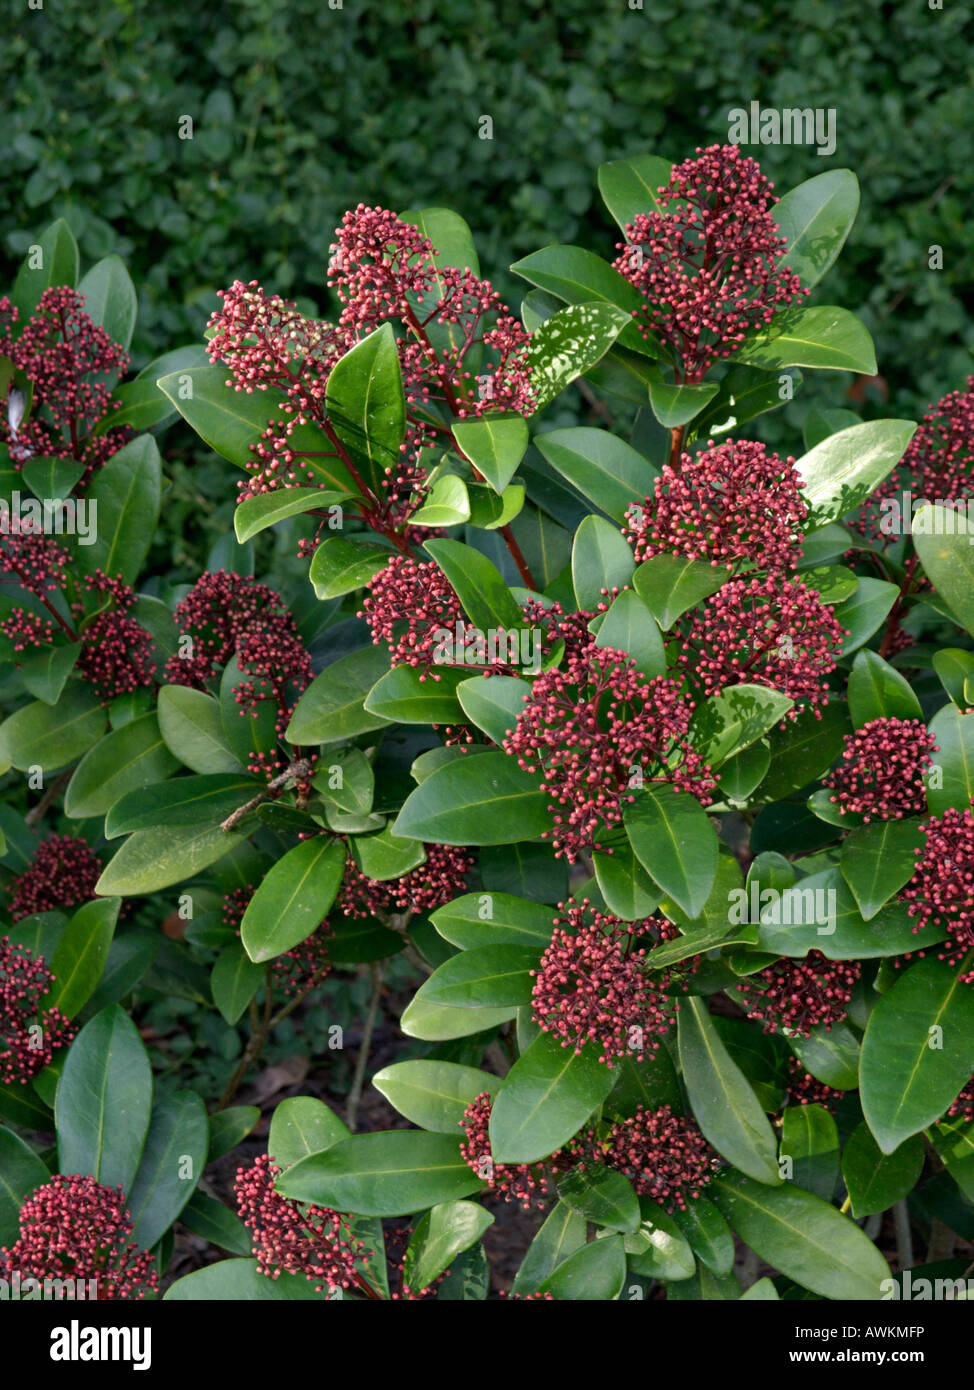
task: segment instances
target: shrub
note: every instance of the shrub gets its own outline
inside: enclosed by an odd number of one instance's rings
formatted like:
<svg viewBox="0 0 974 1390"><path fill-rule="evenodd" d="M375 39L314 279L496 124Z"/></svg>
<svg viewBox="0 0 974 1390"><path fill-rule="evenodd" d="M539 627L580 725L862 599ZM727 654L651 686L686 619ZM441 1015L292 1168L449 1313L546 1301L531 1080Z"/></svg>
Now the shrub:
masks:
<svg viewBox="0 0 974 1390"><path fill-rule="evenodd" d="M159 510L157 461L147 435L69 475L75 495L106 497L91 560L76 537L39 535L31 567L8 568L8 701L0 752L41 798L27 815L3 809L10 898L5 1005L15 1056L0 1090L5 1186L4 1269L30 1249L35 1209L72 1243L63 1195L79 1183L107 1230L106 1297L150 1293L168 1270L177 1220L231 1254L171 1283L167 1298L486 1298L490 1275L484 1239L504 1199L538 1214L510 1296L540 1299L890 1297L895 1281L878 1215L914 1196L938 1271L967 1226L971 1116L971 633L968 546L969 411L952 395L922 423L810 412L798 459L746 438L753 420L793 399L805 371L876 372L871 336L851 312L804 302L843 248L859 201L851 173L820 174L776 202L757 165L734 146L713 146L673 168L654 154L603 166L598 183L625 240L615 264L582 247L548 245L514 267L531 286L518 321L483 278L469 229L456 213L355 207L337 229L327 271L340 311L326 322L249 280L230 284L208 329L208 360L164 361L151 409L173 409L241 475L232 539L194 584L137 586ZM315 1000L351 998L353 966L367 979L345 1121L313 1094L290 1095L274 1108L264 1153L248 1141L231 1208L198 1185L206 1167L244 1142L261 1112L232 1102L282 1028L311 1028ZM205 1105L175 1047L160 1066L143 1037L165 992L233 1031L230 1056ZM384 987L411 994L397 1021L405 1042L370 1080L407 1126L353 1133ZM630 439L607 428L547 426L546 407L579 380L642 407ZM273 529L311 580L274 586L255 578L253 540ZM744 1291L733 1270L737 1241L770 1270ZM37 1137L57 1131L57 1177L39 1158ZM317 1058L345 1050L336 1022ZM9 481L36 472L10 449ZM24 413L17 439L45 422Z"/></svg>

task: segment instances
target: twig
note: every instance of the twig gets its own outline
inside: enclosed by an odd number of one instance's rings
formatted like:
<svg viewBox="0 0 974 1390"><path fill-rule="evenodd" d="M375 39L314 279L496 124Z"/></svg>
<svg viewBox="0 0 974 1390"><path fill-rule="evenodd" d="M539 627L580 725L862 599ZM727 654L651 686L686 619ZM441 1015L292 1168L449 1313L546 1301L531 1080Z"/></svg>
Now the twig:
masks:
<svg viewBox="0 0 974 1390"><path fill-rule="evenodd" d="M295 761L283 772L269 782L266 788L230 814L221 824L221 830L228 833L234 829L251 811L268 799L275 799L292 781L308 779L313 770L310 760L302 758Z"/></svg>
<svg viewBox="0 0 974 1390"><path fill-rule="evenodd" d="M31 828L41 821L52 803L67 785L73 775L74 769L73 767L64 771L50 784L39 802L25 815L25 823Z"/></svg>
<svg viewBox="0 0 974 1390"><path fill-rule="evenodd" d="M911 1267L914 1263L914 1257L912 1237L909 1215L905 1199L901 1199L892 1208L895 1232L898 1264L901 1270Z"/></svg>
<svg viewBox="0 0 974 1390"><path fill-rule="evenodd" d="M370 967L372 987L369 1009L366 1017L352 1082L346 1106L346 1122L351 1130L355 1130L358 1110L365 1079L372 1036L379 1005L383 980L383 969L381 963L373 963Z"/></svg>

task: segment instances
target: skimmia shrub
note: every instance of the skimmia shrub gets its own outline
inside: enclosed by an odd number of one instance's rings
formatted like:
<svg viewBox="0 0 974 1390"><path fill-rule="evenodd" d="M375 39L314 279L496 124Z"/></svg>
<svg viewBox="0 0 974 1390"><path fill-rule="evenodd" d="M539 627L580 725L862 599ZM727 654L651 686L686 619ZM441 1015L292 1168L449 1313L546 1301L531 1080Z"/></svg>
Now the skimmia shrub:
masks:
<svg viewBox="0 0 974 1390"><path fill-rule="evenodd" d="M120 265L104 262L80 281L66 228L54 227L2 306L5 431L3 561L3 939L0 945L0 1267L5 1277L94 1279L102 1298L381 1300L885 1299L899 1296L903 1271L962 1277L974 1220L974 600L971 595L972 383L949 382L922 422L809 411L804 437L777 454L752 437L755 418L797 398L806 372L875 374L874 346L860 321L816 290L844 244L859 200L852 172L825 172L780 197L752 158L716 145L671 166L654 154L603 166L598 187L620 231L603 253L551 244L515 264L528 289L515 311L483 276L469 228L451 211L355 207L344 216L323 271L335 312L319 319L255 281L228 285L201 344L120 385L134 301ZM157 432L175 412L238 474L234 528L193 583L173 583L149 555L167 475ZM282 1039L303 1038L310 1068L275 1105L260 1067ZM160 998L181 1000L185 1047L159 1038ZM561 428L555 399L582 389L592 424ZM99 502L93 535L52 523ZM642 408L625 438L614 422L618 399Z"/></svg>

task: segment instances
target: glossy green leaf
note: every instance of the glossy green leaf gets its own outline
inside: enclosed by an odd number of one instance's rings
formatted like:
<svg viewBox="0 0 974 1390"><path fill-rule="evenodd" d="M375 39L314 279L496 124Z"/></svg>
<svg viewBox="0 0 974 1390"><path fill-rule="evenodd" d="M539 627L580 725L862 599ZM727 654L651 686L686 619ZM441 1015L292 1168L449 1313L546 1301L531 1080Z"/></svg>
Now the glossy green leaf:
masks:
<svg viewBox="0 0 974 1390"><path fill-rule="evenodd" d="M214 964L211 976L211 989L214 1002L225 1022L231 1026L237 1023L244 1013L260 986L264 983L265 968L251 961L240 943L235 941L224 947Z"/></svg>
<svg viewBox="0 0 974 1390"><path fill-rule="evenodd" d="M913 876L916 862L916 852L925 842L917 819L876 821L853 830L844 842L840 863L840 869L855 898L864 919L868 922Z"/></svg>
<svg viewBox="0 0 974 1390"><path fill-rule="evenodd" d="M448 844L509 844L534 837L550 827L546 796L538 788L537 778L521 770L515 759L499 751L444 764L409 795L392 829L396 835L428 842Z"/></svg>
<svg viewBox="0 0 974 1390"><path fill-rule="evenodd" d="M276 1190L288 1198L364 1215L387 1216L405 1215L439 1203L458 1199L483 1190L483 1185L460 1154L460 1137L401 1130L354 1135L297 1162L276 1180Z"/></svg>
<svg viewBox="0 0 974 1390"><path fill-rule="evenodd" d="M96 884L96 892L105 896L117 894L121 896L146 895L188 879L216 862L245 841L246 835L224 832L218 827L166 826L160 828L135 831L119 848Z"/></svg>
<svg viewBox="0 0 974 1390"><path fill-rule="evenodd" d="M431 920L442 937L462 949L491 945L537 946L542 951L550 942L553 926L553 911L543 905L508 894L495 892L465 894L431 913Z"/></svg>
<svg viewBox="0 0 974 1390"><path fill-rule="evenodd" d="M241 940L252 962L266 962L301 943L318 928L333 903L344 873L346 853L343 843L325 836L319 836L295 845L272 866L261 882L248 905L241 923Z"/></svg>
<svg viewBox="0 0 974 1390"><path fill-rule="evenodd" d="M539 1291L551 1293L556 1301L612 1301L618 1298L625 1283L626 1263L622 1236L611 1235L587 1244L563 1261L540 1286Z"/></svg>
<svg viewBox="0 0 974 1390"><path fill-rule="evenodd" d="M677 555L661 554L642 563L636 570L632 581L638 595L642 598L664 632L668 631L683 613L714 593L730 578L730 572L722 567L714 567L705 562L692 560Z"/></svg>
<svg viewBox="0 0 974 1390"><path fill-rule="evenodd" d="M783 265L800 277L803 286L812 287L824 276L839 254L856 217L859 205L859 185L854 173L846 168L828 171L803 182L782 197L773 211L773 218L787 243L787 250Z"/></svg>
<svg viewBox="0 0 974 1390"><path fill-rule="evenodd" d="M128 1206L134 1224L133 1239L140 1249L151 1249L179 1216L195 1189L206 1162L209 1134L208 1120L203 1102L195 1092L183 1090L161 1099L152 1112L140 1165L128 1197Z"/></svg>
<svg viewBox="0 0 974 1390"><path fill-rule="evenodd" d="M783 1112L780 1157L789 1159L793 1169L789 1176L796 1184L827 1202L831 1201L839 1175L839 1139L835 1121L830 1113L820 1105L810 1104L787 1105Z"/></svg>
<svg viewBox="0 0 974 1390"><path fill-rule="evenodd" d="M309 1096L295 1096L281 1101L274 1110L267 1142L267 1151L281 1168L287 1168L311 1154L323 1152L351 1135L348 1126L321 1101Z"/></svg>
<svg viewBox="0 0 974 1390"><path fill-rule="evenodd" d="M852 1215L857 1219L885 1211L908 1194L916 1184L924 1164L923 1138L918 1134L906 1140L891 1153L883 1154L865 1123L857 1127L847 1141L842 1154L842 1175L851 1200Z"/></svg>
<svg viewBox="0 0 974 1390"><path fill-rule="evenodd" d="M152 1107L152 1074L146 1050L132 1020L117 1004L96 1015L79 1033L68 1052L58 1087L55 1108L58 1142L58 1170L66 1174L89 1174L105 1187L121 1186L124 1192L129 1192L141 1159Z"/></svg>
<svg viewBox="0 0 974 1390"><path fill-rule="evenodd" d="M882 718L923 719L919 701L906 679L872 650L863 650L856 654L849 679L847 699L854 728L859 729L872 720Z"/></svg>
<svg viewBox="0 0 974 1390"><path fill-rule="evenodd" d="M155 713L148 713L107 734L83 758L74 772L65 794L64 813L74 818L103 815L126 794L163 781L179 768L180 764L163 739Z"/></svg>
<svg viewBox="0 0 974 1390"><path fill-rule="evenodd" d="M462 453L480 472L497 494L503 493L514 476L528 446L529 436L527 424L522 416L515 413L495 416L484 416L455 422L452 427L453 436Z"/></svg>
<svg viewBox="0 0 974 1390"><path fill-rule="evenodd" d="M316 744L342 741L385 726L389 721L364 709L365 698L378 681L389 669L388 653L374 646L368 646L341 658L325 668L304 692L297 703L285 736L292 745Z"/></svg>
<svg viewBox="0 0 974 1390"><path fill-rule="evenodd" d="M55 772L79 759L97 740L105 728L105 712L96 694L88 688L76 685L67 688L54 706L39 701L23 706L0 724L0 756L6 756L10 765L22 770L38 765L44 772Z"/></svg>
<svg viewBox="0 0 974 1390"><path fill-rule="evenodd" d="M691 795L649 785L624 811L624 824L633 852L654 883L691 918L699 914L707 900L717 871L718 851L716 834L704 810Z"/></svg>
<svg viewBox="0 0 974 1390"><path fill-rule="evenodd" d="M903 455L916 429L914 422L903 420L875 420L855 425L824 440L796 462L795 468L803 483L802 496L811 511L805 525L811 530L842 517L859 506L892 471Z"/></svg>
<svg viewBox="0 0 974 1390"><path fill-rule="evenodd" d="M250 497L239 503L234 512L234 530L238 542L244 543L264 530L287 518L313 510L325 512L347 500L347 495L341 492L301 486L280 489ZM327 539L316 551L312 561L312 570L315 561Z"/></svg>
<svg viewBox="0 0 974 1390"><path fill-rule="evenodd" d="M614 161L600 165L597 177L599 190L608 210L623 232L635 221L635 216L661 210L656 193L668 185L672 166L670 162L658 156L647 154L628 159Z"/></svg>
<svg viewBox="0 0 974 1390"><path fill-rule="evenodd" d="M105 968L121 905L119 897L95 899L82 905L69 920L48 962L48 966L54 978L54 983L45 1001L45 1007L55 1007L68 1018L74 1018L93 994Z"/></svg>
<svg viewBox="0 0 974 1390"><path fill-rule="evenodd" d="M490 1117L490 1140L493 1159L499 1163L531 1163L552 1153L576 1132L608 1094L614 1081L612 1071L597 1060L597 1052L590 1044L577 1053L570 1047L563 1048L555 1037L542 1033L511 1068L496 1096Z"/></svg>
<svg viewBox="0 0 974 1390"><path fill-rule="evenodd" d="M771 370L791 366L850 371L873 377L878 369L871 337L861 321L848 311L836 306L818 305L810 308L791 308L778 313L767 330L750 335L735 351L731 359Z"/></svg>
<svg viewBox="0 0 974 1390"><path fill-rule="evenodd" d="M159 730L171 754L193 771L203 774L210 774L241 771L241 764L232 750L226 735L219 702L211 695L188 686L170 685L159 690L158 705Z"/></svg>
<svg viewBox="0 0 974 1390"><path fill-rule="evenodd" d="M493 1093L499 1084L498 1078L479 1069L447 1061L424 1059L395 1063L382 1068L372 1077L372 1083L398 1112L413 1123L426 1130L457 1136L466 1108L483 1092Z"/></svg>
<svg viewBox="0 0 974 1390"><path fill-rule="evenodd" d="M536 948L506 944L477 947L453 956L438 967L419 989L417 997L429 1002L462 1007L497 1007L530 1003L533 981L530 971L537 969L541 952Z"/></svg>
<svg viewBox="0 0 974 1390"><path fill-rule="evenodd" d="M780 1183L774 1134L760 1103L744 1075L731 1058L714 1027L703 1000L693 996L682 1005L678 1018L679 1049L683 1075L693 1113L704 1135L718 1152L736 1167L764 1184Z"/></svg>
<svg viewBox="0 0 974 1390"><path fill-rule="evenodd" d="M535 436L533 442L546 461L590 502L605 512L617 523L625 524L630 506L643 507L654 494L658 470L632 447L607 430L585 427L549 431Z"/></svg>
<svg viewBox="0 0 974 1390"><path fill-rule="evenodd" d="M19 1137L6 1127L0 1127L0 1244L7 1247L14 1246L20 1235L19 1213L22 1203L38 1187L49 1181L50 1173L40 1157Z"/></svg>

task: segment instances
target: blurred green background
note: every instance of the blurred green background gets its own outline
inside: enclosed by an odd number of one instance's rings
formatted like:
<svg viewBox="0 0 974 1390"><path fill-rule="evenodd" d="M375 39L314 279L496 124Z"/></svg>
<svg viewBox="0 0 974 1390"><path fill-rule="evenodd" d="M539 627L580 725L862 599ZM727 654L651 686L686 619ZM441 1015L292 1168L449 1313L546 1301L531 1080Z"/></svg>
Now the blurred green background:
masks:
<svg viewBox="0 0 974 1390"><path fill-rule="evenodd" d="M238 276L327 306L324 274L332 232L344 209L361 201L395 208L449 204L467 217L478 239L482 268L516 305L524 288L506 271L512 260L551 241L578 242L612 259L616 237L598 198L594 177L599 162L650 150L675 160L727 135L728 108L748 104L837 108L837 150L826 159L807 146L751 148L780 190L831 167L851 166L862 183L863 205L851 242L815 296L860 313L875 336L888 396L872 387L865 403L846 398L852 379L832 374L814 388L819 401L907 415L963 382L970 367L968 309L974 249L967 234L974 186L974 83L969 10L959 2L844 5L837 0L642 0L556 0L343 0L209 0L204 4L98 0L84 6L49 0L41 11L11 0L1 56L5 95L2 252L8 277L34 235L56 215L68 217L88 262L115 250L127 260L142 297L135 361L197 336L219 288ZM928 269L928 247L943 246L943 271ZM493 118L493 140L477 138L483 115ZM177 136L183 116L193 117L194 139Z"/></svg>

